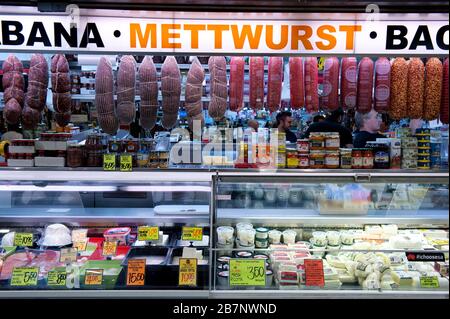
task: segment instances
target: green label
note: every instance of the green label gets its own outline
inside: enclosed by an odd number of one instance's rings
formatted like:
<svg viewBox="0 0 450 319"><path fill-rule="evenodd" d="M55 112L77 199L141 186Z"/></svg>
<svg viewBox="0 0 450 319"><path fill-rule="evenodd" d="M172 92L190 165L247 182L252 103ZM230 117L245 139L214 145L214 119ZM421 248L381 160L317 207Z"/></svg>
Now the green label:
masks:
<svg viewBox="0 0 450 319"><path fill-rule="evenodd" d="M114 171L116 168L116 156L113 154L104 154L103 157L103 169L106 171Z"/></svg>
<svg viewBox="0 0 450 319"><path fill-rule="evenodd" d="M423 288L438 288L440 287L438 277L434 276L423 276L425 277L420 277L420 286Z"/></svg>
<svg viewBox="0 0 450 319"><path fill-rule="evenodd" d="M13 269L10 286L37 286L39 268L37 267L18 267Z"/></svg>
<svg viewBox="0 0 450 319"><path fill-rule="evenodd" d="M120 158L120 171L132 171L132 156L130 155L121 155Z"/></svg>
<svg viewBox="0 0 450 319"><path fill-rule="evenodd" d="M265 286L266 282L265 261L261 259L230 259L229 274L230 286Z"/></svg>
<svg viewBox="0 0 450 319"><path fill-rule="evenodd" d="M33 244L33 234L31 233L16 233L14 239L14 246L32 246Z"/></svg>
<svg viewBox="0 0 450 319"><path fill-rule="evenodd" d="M67 273L64 271L50 271L48 274L47 281L47 285L50 286L66 286Z"/></svg>
<svg viewBox="0 0 450 319"><path fill-rule="evenodd" d="M182 240L185 241L202 241L203 239L203 228L201 227L188 227L184 226L183 228L182 226Z"/></svg>

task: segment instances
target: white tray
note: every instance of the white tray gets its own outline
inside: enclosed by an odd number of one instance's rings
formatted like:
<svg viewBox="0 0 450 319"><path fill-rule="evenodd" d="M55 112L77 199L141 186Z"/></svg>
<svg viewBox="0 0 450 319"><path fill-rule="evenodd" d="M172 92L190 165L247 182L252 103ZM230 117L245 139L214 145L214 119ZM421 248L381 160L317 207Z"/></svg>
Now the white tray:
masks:
<svg viewBox="0 0 450 319"><path fill-rule="evenodd" d="M154 210L155 214L160 215L209 215L209 206L207 205L161 205L154 207Z"/></svg>

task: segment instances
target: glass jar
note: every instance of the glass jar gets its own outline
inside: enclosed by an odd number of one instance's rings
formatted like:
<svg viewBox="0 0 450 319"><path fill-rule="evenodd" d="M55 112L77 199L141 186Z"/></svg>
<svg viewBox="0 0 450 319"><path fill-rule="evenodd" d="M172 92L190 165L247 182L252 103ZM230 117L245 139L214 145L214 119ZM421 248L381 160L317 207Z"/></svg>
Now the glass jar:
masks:
<svg viewBox="0 0 450 319"><path fill-rule="evenodd" d="M362 167L363 162L362 157L362 151L359 149L353 149L352 152L352 169L361 169Z"/></svg>
<svg viewBox="0 0 450 319"><path fill-rule="evenodd" d="M325 155L326 155L324 151L311 151L310 154L310 168L317 169L321 169L325 168Z"/></svg>
<svg viewBox="0 0 450 319"><path fill-rule="evenodd" d="M83 146L75 144L76 145L69 145L67 151L67 165L72 168L79 167L83 166Z"/></svg>
<svg viewBox="0 0 450 319"><path fill-rule="evenodd" d="M365 169L372 169L374 166L374 159L373 155L372 150L368 149L363 149L362 152L362 168Z"/></svg>
<svg viewBox="0 0 450 319"><path fill-rule="evenodd" d="M351 169L352 167L352 149L348 149L342 148L340 150L340 168L345 169Z"/></svg>
<svg viewBox="0 0 450 319"><path fill-rule="evenodd" d="M305 169L309 168L310 165L309 160L309 155L305 154L299 154L298 158L298 162L299 162L298 168Z"/></svg>
<svg viewBox="0 0 450 319"><path fill-rule="evenodd" d="M327 151L325 157L325 168L330 169L335 169L339 168L339 153L335 151Z"/></svg>
<svg viewBox="0 0 450 319"><path fill-rule="evenodd" d="M308 154L309 152L309 140L307 139L301 139L297 140L297 150L299 154Z"/></svg>
<svg viewBox="0 0 450 319"><path fill-rule="evenodd" d="M325 148L328 150L338 150L340 146L340 138L338 133L329 133L326 135L325 144Z"/></svg>
<svg viewBox="0 0 450 319"><path fill-rule="evenodd" d="M325 136L321 133L311 133L310 135L309 142L310 150L324 150L325 148Z"/></svg>
<svg viewBox="0 0 450 319"><path fill-rule="evenodd" d="M287 168L297 168L298 166L299 160L298 162L297 150L295 149L286 149L286 158Z"/></svg>
<svg viewBox="0 0 450 319"><path fill-rule="evenodd" d="M375 144L370 144L373 152L373 159L374 163L373 167L376 169L389 169L390 167L390 149L389 145L382 143L373 143Z"/></svg>

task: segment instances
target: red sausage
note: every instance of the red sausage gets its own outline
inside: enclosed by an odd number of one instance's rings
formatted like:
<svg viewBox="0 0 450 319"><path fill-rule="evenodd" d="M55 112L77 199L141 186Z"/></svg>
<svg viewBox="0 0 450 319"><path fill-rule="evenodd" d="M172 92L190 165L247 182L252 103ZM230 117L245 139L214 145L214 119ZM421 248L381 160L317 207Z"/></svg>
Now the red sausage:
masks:
<svg viewBox="0 0 450 319"><path fill-rule="evenodd" d="M391 65L389 60L385 57L381 57L376 60L375 65L375 92L374 97L375 101L374 106L375 110L380 113L387 113L389 109L390 101L390 81Z"/></svg>
<svg viewBox="0 0 450 319"><path fill-rule="evenodd" d="M232 57L230 63L230 81L229 79L230 92L229 94L230 98L229 102L231 111L240 111L243 106L244 82L244 73L245 61L243 57Z"/></svg>
<svg viewBox="0 0 450 319"><path fill-rule="evenodd" d="M341 105L344 110L350 109L354 109L356 107L357 85L357 61L355 57L346 57L342 59L341 66L341 74L340 93Z"/></svg>
<svg viewBox="0 0 450 319"><path fill-rule="evenodd" d="M305 60L305 104L307 112L310 113L318 112L319 108L318 83L318 74L317 57L306 57Z"/></svg>
<svg viewBox="0 0 450 319"><path fill-rule="evenodd" d="M301 57L290 57L289 61L290 91L290 100L291 108L296 109L301 109L304 105L304 89L303 66L303 61Z"/></svg>
<svg viewBox="0 0 450 319"><path fill-rule="evenodd" d="M365 57L359 62L358 73L357 101L357 111L361 113L367 113L371 111L372 107L372 102L373 80L373 71L374 63L369 57Z"/></svg>
<svg viewBox="0 0 450 319"><path fill-rule="evenodd" d="M325 110L329 110L331 111L336 110L339 106L338 86L339 84L339 61L337 57L331 57L326 59L324 63L323 81L322 105Z"/></svg>
<svg viewBox="0 0 450 319"><path fill-rule="evenodd" d="M281 101L282 84L283 70L283 57L270 57L268 64L268 83L267 100L267 104L268 108L271 112L275 112L279 109Z"/></svg>
<svg viewBox="0 0 450 319"><path fill-rule="evenodd" d="M264 99L264 57L250 57L250 95L249 104L251 109L260 109L263 107Z"/></svg>

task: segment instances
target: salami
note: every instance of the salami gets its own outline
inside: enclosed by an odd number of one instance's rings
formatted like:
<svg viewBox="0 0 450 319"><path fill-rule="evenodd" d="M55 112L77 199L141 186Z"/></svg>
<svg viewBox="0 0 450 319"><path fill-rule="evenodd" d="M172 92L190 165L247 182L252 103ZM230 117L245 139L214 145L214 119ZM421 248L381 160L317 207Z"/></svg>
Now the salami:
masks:
<svg viewBox="0 0 450 319"><path fill-rule="evenodd" d="M243 57L232 57L230 63L230 69L229 92L229 102L230 110L233 111L238 112L242 109L243 105L244 87L244 81L245 61Z"/></svg>
<svg viewBox="0 0 450 319"><path fill-rule="evenodd" d="M141 100L140 103L140 125L145 129L152 129L155 125L157 120L158 100L158 92L157 71L152 59L150 56L145 56L139 68L138 74L139 76L139 87Z"/></svg>
<svg viewBox="0 0 450 319"><path fill-rule="evenodd" d="M95 97L95 102L98 114L99 125L106 134L115 135L119 126L115 108L113 92L114 83L113 76L112 66L109 60L102 56L97 66L95 81L96 94Z"/></svg>
<svg viewBox="0 0 450 319"><path fill-rule="evenodd" d="M30 61L30 67L28 77L28 85L27 92L25 96L25 105L38 111L42 112L44 108L46 103L48 82L49 78L48 73L49 71L47 62L45 58L42 54L33 54ZM27 115L32 113L28 110ZM28 121L29 124L33 123L32 121ZM36 117L34 114L34 120ZM71 104L69 101L69 105Z"/></svg>
<svg viewBox="0 0 450 319"><path fill-rule="evenodd" d="M249 105L251 109L258 110L263 108L264 102L264 57L250 57L249 67L250 77L249 75L250 80Z"/></svg>
<svg viewBox="0 0 450 319"><path fill-rule="evenodd" d="M305 60L305 100L306 112L311 113L318 112L319 110L318 82L318 72L317 57L306 57Z"/></svg>
<svg viewBox="0 0 450 319"><path fill-rule="evenodd" d="M303 65L303 61L301 57L289 57L289 70L290 92L290 100L291 108L296 109L301 109L304 105L304 88Z"/></svg>
<svg viewBox="0 0 450 319"><path fill-rule="evenodd" d="M381 57L376 60L375 65L375 75L374 108L378 113L387 113L389 109L390 99L390 79L391 67L390 62L386 57Z"/></svg>
<svg viewBox="0 0 450 319"><path fill-rule="evenodd" d="M372 107L372 102L373 80L373 70L374 66L373 62L370 58L366 57L361 59L358 67L357 103L357 111L360 113L367 113L371 111Z"/></svg>
<svg viewBox="0 0 450 319"><path fill-rule="evenodd" d="M176 125L178 114L179 107L180 103L181 87L181 76L177 61L174 56L168 56L165 60L161 69L161 81L162 103L163 118L162 119L162 126L167 129L171 129Z"/></svg>
<svg viewBox="0 0 450 319"><path fill-rule="evenodd" d="M202 110L203 110L202 98L204 77L205 77L203 68L198 59L195 57L191 64L190 68L188 72L186 85L185 92L185 106L188 116L188 121L192 130L192 124L195 119L201 121L202 126L204 122Z"/></svg>
<svg viewBox="0 0 450 319"><path fill-rule="evenodd" d="M128 125L134 121L136 109L135 104L135 80L136 76L135 72L136 68L136 65L134 57L129 55L125 55L120 59L119 69L117 73L117 115L119 119L119 123L122 124Z"/></svg>
<svg viewBox="0 0 450 319"><path fill-rule="evenodd" d="M208 108L208 112L211 117L216 121L221 120L224 116L226 111L227 101L227 84L226 65L226 61L225 57L221 56L211 56L208 62L208 66L210 71L210 102Z"/></svg>
<svg viewBox="0 0 450 319"><path fill-rule="evenodd" d="M341 66L340 96L341 106L344 110L353 109L356 107L357 89L357 59L354 57L346 57L342 59Z"/></svg>
<svg viewBox="0 0 450 319"><path fill-rule="evenodd" d="M69 65L67 60L65 56L61 54L57 54L52 57L51 64L51 75L52 91L55 96L53 97L53 101L57 103L53 105L56 111L55 118L58 125L62 127L67 125L70 120L71 101L70 94L70 82Z"/></svg>
<svg viewBox="0 0 450 319"><path fill-rule="evenodd" d="M424 97L425 66L424 65L420 58L411 58L408 62L408 75L407 84L408 88L407 97L407 116L411 119L420 119L423 113Z"/></svg>
<svg viewBox="0 0 450 319"><path fill-rule="evenodd" d="M443 68L443 79L442 94L440 112L440 121L445 124L449 124L449 58L444 59Z"/></svg>
<svg viewBox="0 0 450 319"><path fill-rule="evenodd" d="M441 61L437 58L429 58L426 64L425 95L424 106L423 119L429 121L437 119L439 115L441 105L442 89L443 66Z"/></svg>
<svg viewBox="0 0 450 319"><path fill-rule="evenodd" d="M323 108L329 111L333 111L339 108L339 98L338 94L339 86L339 61L337 57L330 57L325 60L324 64L323 79L322 104Z"/></svg>
<svg viewBox="0 0 450 319"><path fill-rule="evenodd" d="M408 85L407 81L408 75L408 64L404 58L397 58L392 61L391 66L391 98L389 110L389 115L391 119L395 120L399 120L407 116L407 89Z"/></svg>
<svg viewBox="0 0 450 319"><path fill-rule="evenodd" d="M270 57L268 64L268 83L267 100L267 104L268 108L271 112L275 112L279 109L281 101L282 84L283 72L283 57Z"/></svg>
<svg viewBox="0 0 450 319"><path fill-rule="evenodd" d="M4 115L5 121L9 124L14 125L19 123L22 111L22 107L24 102L24 81L22 73L23 73L23 66L20 60L15 55L9 55L2 65L3 75L2 83L4 91L3 99L5 104L4 111Z"/></svg>

